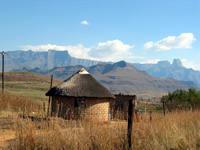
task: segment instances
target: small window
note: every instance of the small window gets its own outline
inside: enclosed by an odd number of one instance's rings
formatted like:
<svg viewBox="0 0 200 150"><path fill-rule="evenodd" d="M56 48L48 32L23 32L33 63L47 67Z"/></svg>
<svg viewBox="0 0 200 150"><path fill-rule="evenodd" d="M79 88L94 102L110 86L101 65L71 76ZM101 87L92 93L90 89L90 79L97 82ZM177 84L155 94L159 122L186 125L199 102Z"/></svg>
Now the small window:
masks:
<svg viewBox="0 0 200 150"><path fill-rule="evenodd" d="M85 101L83 100L81 100L80 103L81 108L84 108L85 106Z"/></svg>
<svg viewBox="0 0 200 150"><path fill-rule="evenodd" d="M85 108L86 104L86 102L85 98L75 98L74 104L74 108L75 107Z"/></svg>

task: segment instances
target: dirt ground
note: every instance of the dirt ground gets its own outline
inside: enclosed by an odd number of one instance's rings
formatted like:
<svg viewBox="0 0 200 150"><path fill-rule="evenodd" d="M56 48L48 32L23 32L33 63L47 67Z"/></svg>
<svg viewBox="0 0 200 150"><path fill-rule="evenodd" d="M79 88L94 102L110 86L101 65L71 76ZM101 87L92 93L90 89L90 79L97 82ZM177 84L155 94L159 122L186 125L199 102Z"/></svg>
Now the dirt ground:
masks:
<svg viewBox="0 0 200 150"><path fill-rule="evenodd" d="M9 146L9 141L15 139L16 135L15 137L14 124L13 118L9 117L5 117L1 115L0 116L0 149L2 149L8 146Z"/></svg>
<svg viewBox="0 0 200 150"><path fill-rule="evenodd" d="M11 129L0 129L0 149L2 149L8 146L9 146L9 141L15 139L15 131Z"/></svg>

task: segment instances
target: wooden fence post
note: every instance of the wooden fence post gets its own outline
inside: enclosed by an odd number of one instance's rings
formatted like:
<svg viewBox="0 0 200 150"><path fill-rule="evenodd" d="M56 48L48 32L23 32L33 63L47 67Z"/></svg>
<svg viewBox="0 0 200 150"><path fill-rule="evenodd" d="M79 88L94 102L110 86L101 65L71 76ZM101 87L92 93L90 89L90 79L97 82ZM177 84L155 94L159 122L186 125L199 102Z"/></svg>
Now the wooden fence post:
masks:
<svg viewBox="0 0 200 150"><path fill-rule="evenodd" d="M5 54L3 50L1 54L2 54L2 95L4 95L4 56ZM3 98L4 98L4 97L3 96Z"/></svg>
<svg viewBox="0 0 200 150"><path fill-rule="evenodd" d="M133 100L129 100L128 115L128 138L129 150L133 149L132 148L132 142L131 138L132 134L132 128L133 122L135 115L134 116L135 112L135 103L136 95L135 98Z"/></svg>
<svg viewBox="0 0 200 150"><path fill-rule="evenodd" d="M47 114L47 118L49 115L49 110L50 112L49 108L50 110L51 97L50 95L49 98L48 105ZM53 79L53 75L51 75L50 90L52 87ZM52 113L51 111L51 115L52 117Z"/></svg>
<svg viewBox="0 0 200 150"><path fill-rule="evenodd" d="M163 112L165 118L165 100L163 100Z"/></svg>
<svg viewBox="0 0 200 150"><path fill-rule="evenodd" d="M44 101L43 103L43 108L44 114L46 112L45 103Z"/></svg>
<svg viewBox="0 0 200 150"><path fill-rule="evenodd" d="M150 108L150 121L152 121L152 110Z"/></svg>
<svg viewBox="0 0 200 150"><path fill-rule="evenodd" d="M24 103L23 115L23 118L25 118L26 106Z"/></svg>
<svg viewBox="0 0 200 150"><path fill-rule="evenodd" d="M38 116L40 113L40 105L38 105Z"/></svg>
<svg viewBox="0 0 200 150"><path fill-rule="evenodd" d="M145 113L146 115L147 107L147 103L145 103Z"/></svg>

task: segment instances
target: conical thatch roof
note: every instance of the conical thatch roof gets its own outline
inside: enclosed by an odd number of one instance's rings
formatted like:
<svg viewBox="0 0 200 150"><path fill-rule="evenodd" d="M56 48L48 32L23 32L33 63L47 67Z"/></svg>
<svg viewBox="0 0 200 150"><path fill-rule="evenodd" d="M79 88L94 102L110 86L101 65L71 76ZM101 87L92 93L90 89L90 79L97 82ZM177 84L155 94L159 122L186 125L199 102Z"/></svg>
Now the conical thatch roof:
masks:
<svg viewBox="0 0 200 150"><path fill-rule="evenodd" d="M83 68L82 69L63 82L62 84L56 86L49 90L46 94L46 96L60 96L77 97L85 97L104 98L115 98L115 96L107 89L102 85L94 78Z"/></svg>

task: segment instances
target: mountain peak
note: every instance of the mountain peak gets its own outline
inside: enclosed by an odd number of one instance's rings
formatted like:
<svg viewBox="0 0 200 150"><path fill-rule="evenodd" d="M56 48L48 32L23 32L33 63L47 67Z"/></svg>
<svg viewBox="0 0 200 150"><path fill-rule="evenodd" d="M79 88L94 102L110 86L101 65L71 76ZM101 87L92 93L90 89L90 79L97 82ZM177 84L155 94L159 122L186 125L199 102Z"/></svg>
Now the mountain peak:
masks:
<svg viewBox="0 0 200 150"><path fill-rule="evenodd" d="M180 59L174 59L172 65L175 66L183 67L182 63Z"/></svg>
<svg viewBox="0 0 200 150"><path fill-rule="evenodd" d="M127 63L124 61L120 61L113 64L115 67L121 67L122 68L127 66Z"/></svg>
<svg viewBox="0 0 200 150"><path fill-rule="evenodd" d="M158 61L158 63L157 63L159 66L168 67L171 65L169 61Z"/></svg>
<svg viewBox="0 0 200 150"><path fill-rule="evenodd" d="M68 50L64 50L60 51L60 50L49 49L48 52L49 53L60 53L69 55Z"/></svg>

